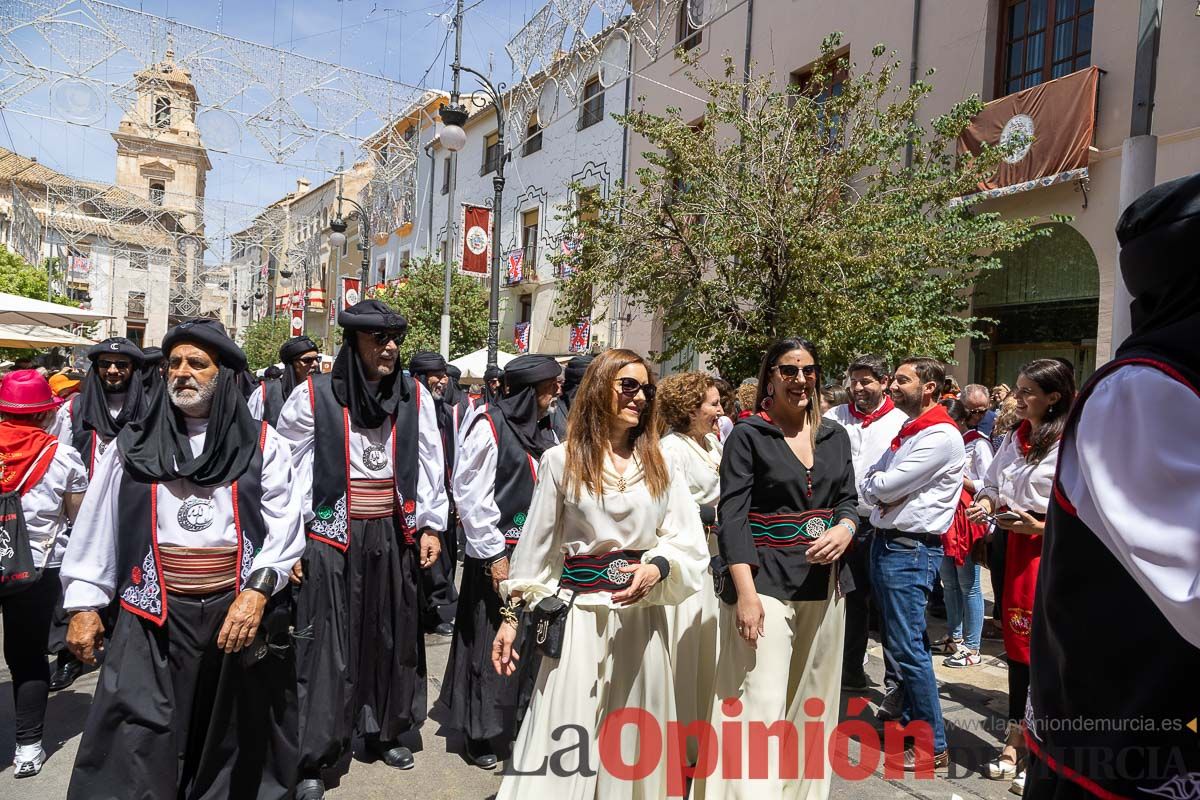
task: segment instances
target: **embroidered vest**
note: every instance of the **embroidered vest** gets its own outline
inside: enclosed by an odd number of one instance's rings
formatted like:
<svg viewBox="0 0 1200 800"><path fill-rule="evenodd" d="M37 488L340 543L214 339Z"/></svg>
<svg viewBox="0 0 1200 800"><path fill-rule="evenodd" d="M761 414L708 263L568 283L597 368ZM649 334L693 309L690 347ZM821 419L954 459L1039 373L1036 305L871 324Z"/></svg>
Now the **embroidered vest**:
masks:
<svg viewBox="0 0 1200 800"><path fill-rule="evenodd" d="M259 385L259 390L262 394L263 408L263 420L269 423L272 428L277 427L278 420L285 401L281 381L275 378L274 380L265 380Z"/></svg>
<svg viewBox="0 0 1200 800"><path fill-rule="evenodd" d="M312 506L314 517L307 526L309 537L333 546L344 552L350 546L350 417L348 409L339 404L333 392L331 376L327 373L308 378L311 405L313 410L315 443L313 469ZM394 451L392 461L398 524L407 544L416 542L416 508L420 393L414 380L402 374L397 381L404 381L409 400L400 400L393 423Z"/></svg>
<svg viewBox="0 0 1200 800"><path fill-rule="evenodd" d="M1195 797L1200 760L1197 734L1185 726L1200 709L1200 651L1181 636L1103 542L1079 518L1056 478L1043 545L1031 637L1031 701L1026 711L1027 738L1033 751L1055 772L1103 798ZM1129 351L1099 369L1081 391L1064 430L1064 446L1073 436L1082 408L1100 379L1124 365L1143 365L1158 369L1200 393L1200 375L1148 352ZM1105 631L1117 631L1118 647ZM1095 721L1114 721L1110 726Z"/></svg>
<svg viewBox="0 0 1200 800"><path fill-rule="evenodd" d="M500 513L498 529L503 532L506 546L510 551L518 543L525 522L535 486L537 465L533 457L522 448L510 429L503 413L498 407L490 405L483 408L471 425L483 424L484 419L490 426L498 448L494 494L494 501Z"/></svg>
<svg viewBox="0 0 1200 800"><path fill-rule="evenodd" d="M127 474L122 477L118 490L118 521L120 534L117 538L117 554L118 576L117 595L123 608L160 626L166 622L168 613L168 591L163 582L157 530L157 483L140 483ZM261 430L258 449L245 473L231 484L234 525L238 540L239 564L234 593L239 593L250 575L253 559L265 542L266 528L261 515L263 451L265 445L267 425L264 421ZM145 515L149 511L148 525Z"/></svg>

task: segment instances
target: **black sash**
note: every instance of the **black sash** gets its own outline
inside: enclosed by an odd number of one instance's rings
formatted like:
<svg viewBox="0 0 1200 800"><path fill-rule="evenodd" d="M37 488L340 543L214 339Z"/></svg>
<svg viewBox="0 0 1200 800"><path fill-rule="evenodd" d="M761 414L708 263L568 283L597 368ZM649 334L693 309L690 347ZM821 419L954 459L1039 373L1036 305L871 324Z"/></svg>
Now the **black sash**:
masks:
<svg viewBox="0 0 1200 800"><path fill-rule="evenodd" d="M262 419L267 422L273 427L277 427L278 420L285 401L281 381L276 379L262 381L258 390L262 393L263 407Z"/></svg>

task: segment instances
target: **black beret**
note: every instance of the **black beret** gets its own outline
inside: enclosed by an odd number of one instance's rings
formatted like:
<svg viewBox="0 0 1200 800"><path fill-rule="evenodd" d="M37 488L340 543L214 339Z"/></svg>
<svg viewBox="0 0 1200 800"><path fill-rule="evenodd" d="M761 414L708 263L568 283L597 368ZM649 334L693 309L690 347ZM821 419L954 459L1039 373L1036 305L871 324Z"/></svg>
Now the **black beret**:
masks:
<svg viewBox="0 0 1200 800"><path fill-rule="evenodd" d="M566 382L573 384L577 384L581 382L588 367L594 359L594 355L581 355L571 358L566 364L564 377Z"/></svg>
<svg viewBox="0 0 1200 800"><path fill-rule="evenodd" d="M308 352L319 351L317 346L308 336L300 336L289 339L280 347L279 354L280 360L285 363L289 363L296 358Z"/></svg>
<svg viewBox="0 0 1200 800"><path fill-rule="evenodd" d="M406 333L408 328L408 322L404 317L382 302L374 299L362 301L355 305L340 312L338 316L338 323L343 329L355 331L366 330L397 330Z"/></svg>
<svg viewBox="0 0 1200 800"><path fill-rule="evenodd" d="M93 346L87 353L89 359L95 362L100 355L115 355L127 357L140 364L145 360L145 353L134 343L125 337L111 337Z"/></svg>
<svg viewBox="0 0 1200 800"><path fill-rule="evenodd" d="M461 382L462 372L458 367L452 364L447 364L446 370L448 375L449 375L456 385Z"/></svg>
<svg viewBox="0 0 1200 800"><path fill-rule="evenodd" d="M510 391L515 391L561 375L562 369L554 358L548 355L532 354L519 356L506 364L504 372L505 381Z"/></svg>
<svg viewBox="0 0 1200 800"><path fill-rule="evenodd" d="M1150 295L1165 296L1175 291L1187 291L1182 284L1186 273L1196 270L1195 250L1200 240L1200 172L1153 187L1128 206L1118 222L1116 234L1121 246L1119 259L1123 277L1133 297Z"/></svg>
<svg viewBox="0 0 1200 800"><path fill-rule="evenodd" d="M410 373L415 375L436 372L447 372L447 362L439 353L428 351L418 351L410 358L408 367Z"/></svg>
<svg viewBox="0 0 1200 800"><path fill-rule="evenodd" d="M497 366L490 366L485 369L484 376L484 381L489 381L495 379L503 379L505 374L504 371Z"/></svg>
<svg viewBox="0 0 1200 800"><path fill-rule="evenodd" d="M173 348L180 343L191 343L216 351L219 360L222 365L240 372L247 369L247 360L243 351L228 335L225 328L219 321L209 318L194 318L186 321L169 330L162 342L162 349L168 356Z"/></svg>

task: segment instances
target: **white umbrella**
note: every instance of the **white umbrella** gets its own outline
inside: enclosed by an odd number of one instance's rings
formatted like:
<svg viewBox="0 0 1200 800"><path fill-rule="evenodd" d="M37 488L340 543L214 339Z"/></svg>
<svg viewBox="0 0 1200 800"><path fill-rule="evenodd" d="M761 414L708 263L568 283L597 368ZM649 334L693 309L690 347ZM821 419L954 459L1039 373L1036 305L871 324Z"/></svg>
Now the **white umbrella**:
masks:
<svg viewBox="0 0 1200 800"><path fill-rule="evenodd" d="M111 315L93 311L6 293L0 293L0 324L35 325L61 327L107 319L112 319Z"/></svg>
<svg viewBox="0 0 1200 800"><path fill-rule="evenodd" d="M38 349L55 346L91 346L97 342L62 329L39 325L0 324L0 347Z"/></svg>
<svg viewBox="0 0 1200 800"><path fill-rule="evenodd" d="M487 367L487 349L485 348L448 362L461 370L463 381L470 380L482 381ZM497 364L502 368L516 356L502 351L497 353Z"/></svg>

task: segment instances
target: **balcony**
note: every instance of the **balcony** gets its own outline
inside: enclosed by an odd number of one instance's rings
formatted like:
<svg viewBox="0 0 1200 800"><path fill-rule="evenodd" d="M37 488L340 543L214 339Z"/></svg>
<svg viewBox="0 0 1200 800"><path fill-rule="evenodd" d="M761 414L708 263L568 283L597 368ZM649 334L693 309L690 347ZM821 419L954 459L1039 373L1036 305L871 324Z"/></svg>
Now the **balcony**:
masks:
<svg viewBox="0 0 1200 800"><path fill-rule="evenodd" d="M504 286L515 286L527 283L538 283L536 264L537 266L538 249L536 244L531 244L521 248L510 251L506 256L503 266L505 270L504 277Z"/></svg>

